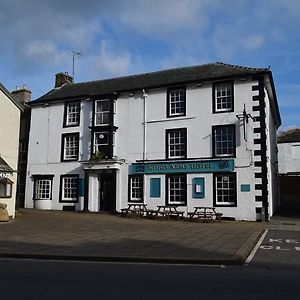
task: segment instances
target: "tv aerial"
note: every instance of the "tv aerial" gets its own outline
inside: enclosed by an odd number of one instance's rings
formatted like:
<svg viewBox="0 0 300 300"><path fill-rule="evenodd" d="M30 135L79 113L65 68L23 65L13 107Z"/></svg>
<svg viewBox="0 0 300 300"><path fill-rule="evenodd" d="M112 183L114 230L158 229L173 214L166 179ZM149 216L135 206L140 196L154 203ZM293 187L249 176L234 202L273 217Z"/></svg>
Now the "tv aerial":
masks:
<svg viewBox="0 0 300 300"><path fill-rule="evenodd" d="M72 72L73 82L75 82L75 57L79 57L78 58L82 56L83 55L82 51L77 51L79 52L73 51L72 52Z"/></svg>

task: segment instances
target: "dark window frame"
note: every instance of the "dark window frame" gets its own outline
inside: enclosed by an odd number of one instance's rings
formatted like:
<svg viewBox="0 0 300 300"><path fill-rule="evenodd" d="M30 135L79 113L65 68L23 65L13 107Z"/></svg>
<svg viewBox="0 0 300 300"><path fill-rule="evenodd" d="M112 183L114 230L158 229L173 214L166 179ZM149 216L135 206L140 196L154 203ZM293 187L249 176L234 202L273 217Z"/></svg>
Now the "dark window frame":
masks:
<svg viewBox="0 0 300 300"><path fill-rule="evenodd" d="M79 174L63 174L65 175L60 175L60 181L59 198L59 203L78 203L79 199ZM64 200L63 197L63 187L64 189L63 183L63 179L68 177L75 178L77 179L77 183L76 200Z"/></svg>
<svg viewBox="0 0 300 300"><path fill-rule="evenodd" d="M70 101L66 101L64 107L64 114L63 127L66 128L71 127L75 127L80 126L80 122L81 108L81 101L79 100L72 100ZM68 105L72 103L76 103L78 106L78 123L69 125L68 123L67 125L68 109Z"/></svg>
<svg viewBox="0 0 300 300"><path fill-rule="evenodd" d="M73 132L71 133L66 133L62 134L61 143L61 162L71 162L78 161L79 157L79 146L80 133L78 132ZM69 136L75 136L75 137L77 140L78 146L76 156L76 158L70 159L65 159L65 138Z"/></svg>
<svg viewBox="0 0 300 300"><path fill-rule="evenodd" d="M228 81L226 81L214 82L212 86L212 96L213 112L214 114L223 113L233 112L234 110L234 81L232 80ZM225 110L218 110L216 106L216 86L220 85L223 84L230 84L231 86L231 109Z"/></svg>
<svg viewBox="0 0 300 300"><path fill-rule="evenodd" d="M186 159L187 157L187 128L175 128L173 129L166 129L165 136L165 148L166 156L165 154L166 159L171 160L177 159L175 160ZM179 132L179 131L183 132L184 136L185 143L184 148L184 156L180 157L177 156L171 157L169 155L170 146L169 141L169 134L173 132Z"/></svg>
<svg viewBox="0 0 300 300"><path fill-rule="evenodd" d="M232 158L236 157L236 125L234 124L227 124L225 125L213 125L212 128L212 151L213 157L219 157L217 158L228 157L232 157ZM233 130L233 153L231 154L217 155L216 152L216 145L215 134L215 130L219 128L232 128Z"/></svg>
<svg viewBox="0 0 300 300"><path fill-rule="evenodd" d="M167 118L173 118L186 116L186 86L179 86L177 87L171 87L167 89ZM172 91L176 91L177 90L183 90L184 92L183 110L183 112L179 114L173 114L171 113L170 104L170 95Z"/></svg>
<svg viewBox="0 0 300 300"><path fill-rule="evenodd" d="M213 205L216 207L237 207L237 173L235 172L228 173L224 172L225 173L214 173L213 176ZM217 179L215 179L219 176L229 176L234 178L235 187L234 194L235 199L234 203L230 203L224 204L218 202L217 199L217 189L216 182L217 184Z"/></svg>
<svg viewBox="0 0 300 300"><path fill-rule="evenodd" d="M128 203L144 203L144 176L142 175L129 175L128 178ZM131 183L133 178L140 178L141 180L142 187L141 198L140 200L132 200L132 188Z"/></svg>
<svg viewBox="0 0 300 300"><path fill-rule="evenodd" d="M166 195L165 202L166 206L170 206L174 205L179 206L186 206L187 204L187 174L185 173L178 173L174 174L166 174L165 183L165 191ZM185 192L184 199L181 203L177 202L170 203L169 200L169 179L173 177L180 177L184 178Z"/></svg>
<svg viewBox="0 0 300 300"><path fill-rule="evenodd" d="M6 178L4 178L0 180L0 184L4 186L5 191L5 194L3 195L0 194L0 198L12 198L12 195L13 183L10 179ZM7 188L8 184L10 186L9 193L8 195L6 192L7 192Z"/></svg>
<svg viewBox="0 0 300 300"><path fill-rule="evenodd" d="M33 200L37 200L44 201L52 200L53 198L53 181L54 175L33 175L34 182L33 187ZM36 195L36 190L37 180L50 180L51 184L49 185L51 186L50 197L49 199L45 199L37 198Z"/></svg>

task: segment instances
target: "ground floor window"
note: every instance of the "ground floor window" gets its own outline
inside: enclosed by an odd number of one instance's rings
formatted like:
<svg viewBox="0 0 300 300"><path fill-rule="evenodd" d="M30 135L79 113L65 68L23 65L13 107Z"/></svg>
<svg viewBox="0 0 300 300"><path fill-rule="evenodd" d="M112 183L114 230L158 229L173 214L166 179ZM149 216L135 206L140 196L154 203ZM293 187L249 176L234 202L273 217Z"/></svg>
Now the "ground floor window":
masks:
<svg viewBox="0 0 300 300"><path fill-rule="evenodd" d="M1 180L0 178L0 197L3 198L11 198L12 196L12 183L13 183L10 179L6 178L2 178Z"/></svg>
<svg viewBox="0 0 300 300"><path fill-rule="evenodd" d="M143 176L130 176L129 179L129 202L143 202Z"/></svg>
<svg viewBox="0 0 300 300"><path fill-rule="evenodd" d="M76 202L78 201L79 181L79 175L61 175L60 180L60 199L59 197L60 202Z"/></svg>
<svg viewBox="0 0 300 300"><path fill-rule="evenodd" d="M167 175L167 204L172 205L172 204L177 205L185 205L187 200L187 189L186 178L186 174L177 174L175 175Z"/></svg>
<svg viewBox="0 0 300 300"><path fill-rule="evenodd" d="M236 206L237 204L237 200L236 179L236 173L223 173L221 174L214 174L214 205L217 206Z"/></svg>
<svg viewBox="0 0 300 300"><path fill-rule="evenodd" d="M52 184L53 176L35 176L34 179L34 197L32 197L36 200L51 200L52 198Z"/></svg>

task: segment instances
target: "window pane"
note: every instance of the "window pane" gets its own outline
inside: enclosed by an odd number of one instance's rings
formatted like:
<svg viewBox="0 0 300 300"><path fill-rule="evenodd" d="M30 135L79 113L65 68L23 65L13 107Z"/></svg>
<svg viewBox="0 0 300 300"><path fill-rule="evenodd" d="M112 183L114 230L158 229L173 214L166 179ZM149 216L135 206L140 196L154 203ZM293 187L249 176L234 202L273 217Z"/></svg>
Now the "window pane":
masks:
<svg viewBox="0 0 300 300"><path fill-rule="evenodd" d="M214 144L215 154L217 156L225 156L234 155L235 145L235 139L234 137L235 131L233 126L219 126L214 129L214 140L215 146Z"/></svg>
<svg viewBox="0 0 300 300"><path fill-rule="evenodd" d="M67 112L66 121L66 125L78 125L79 123L80 104L79 102L78 102L71 102L67 104Z"/></svg>
<svg viewBox="0 0 300 300"><path fill-rule="evenodd" d="M235 177L232 173L227 175L217 175L216 178L216 200L217 204L235 204L236 202L236 188Z"/></svg>
<svg viewBox="0 0 300 300"><path fill-rule="evenodd" d="M219 84L215 85L215 105L216 111L228 111L232 110L233 104L232 106L233 101L232 94L232 84L230 83L221 83L223 84Z"/></svg>
<svg viewBox="0 0 300 300"><path fill-rule="evenodd" d="M70 160L77 159L78 155L78 148L79 146L78 135L69 135L64 137L64 159L66 160Z"/></svg>
<svg viewBox="0 0 300 300"><path fill-rule="evenodd" d="M75 201L77 200L78 192L78 178L76 177L63 177L62 186L63 191L62 196L63 194L62 200L71 201Z"/></svg>
<svg viewBox="0 0 300 300"><path fill-rule="evenodd" d="M95 104L95 125L104 125L104 124L108 125L110 122L110 100L97 100Z"/></svg>
<svg viewBox="0 0 300 300"><path fill-rule="evenodd" d="M139 176L135 177L131 177L130 180L130 187L131 189L130 194L131 192L130 199L132 201L141 201L143 197L143 178Z"/></svg>
<svg viewBox="0 0 300 300"><path fill-rule="evenodd" d="M169 93L169 100L168 98L169 104L169 114L172 116L176 116L185 115L185 89L177 89L175 90L170 90Z"/></svg>
<svg viewBox="0 0 300 300"><path fill-rule="evenodd" d="M177 176L170 176L168 179L168 192L169 198L168 200L169 204L181 204L185 203L186 199L186 180L185 176L179 175L175 175Z"/></svg>
<svg viewBox="0 0 300 300"><path fill-rule="evenodd" d="M51 180L47 179L40 179L35 181L35 199L42 200L46 200L50 199L51 195Z"/></svg>
<svg viewBox="0 0 300 300"><path fill-rule="evenodd" d="M181 158L186 156L186 143L185 130L173 130L168 132L168 140L169 154L169 158Z"/></svg>

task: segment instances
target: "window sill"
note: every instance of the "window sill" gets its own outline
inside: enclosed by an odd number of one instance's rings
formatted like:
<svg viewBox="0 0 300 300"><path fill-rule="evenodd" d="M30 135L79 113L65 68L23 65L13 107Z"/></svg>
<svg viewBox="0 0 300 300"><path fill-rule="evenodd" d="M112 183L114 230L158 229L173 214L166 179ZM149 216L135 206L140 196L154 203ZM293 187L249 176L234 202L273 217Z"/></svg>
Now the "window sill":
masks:
<svg viewBox="0 0 300 300"><path fill-rule="evenodd" d="M173 116L172 117L164 119L156 120L150 120L145 123L149 124L154 123L164 122L171 121L186 120L195 119L195 117L177 116L179 117Z"/></svg>

